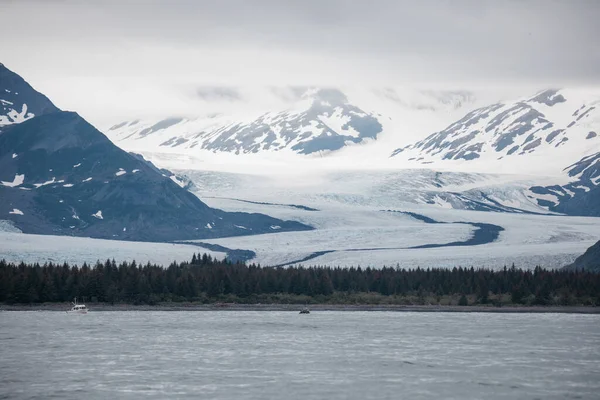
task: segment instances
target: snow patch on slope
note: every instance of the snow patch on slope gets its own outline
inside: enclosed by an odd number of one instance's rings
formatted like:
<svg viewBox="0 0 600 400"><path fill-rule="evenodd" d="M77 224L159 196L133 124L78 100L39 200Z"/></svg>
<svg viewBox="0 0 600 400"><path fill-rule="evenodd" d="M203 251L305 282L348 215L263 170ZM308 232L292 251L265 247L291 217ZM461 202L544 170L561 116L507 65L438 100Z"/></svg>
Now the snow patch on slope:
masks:
<svg viewBox="0 0 600 400"><path fill-rule="evenodd" d="M17 187L23 184L25 176L24 174L16 174L12 182L8 182L2 181L0 182L3 186L10 187Z"/></svg>
<svg viewBox="0 0 600 400"><path fill-rule="evenodd" d="M23 104L20 111L16 110L10 107L5 115L0 115L0 126L4 126L23 122L34 117L34 113L28 113L27 104ZM5 101L1 101L4 106L8 105L12 105L12 103Z"/></svg>
<svg viewBox="0 0 600 400"><path fill-rule="evenodd" d="M48 185L55 183L56 183L55 177L54 176L51 180L43 182L44 183L36 183L34 184L35 188L37 188Z"/></svg>

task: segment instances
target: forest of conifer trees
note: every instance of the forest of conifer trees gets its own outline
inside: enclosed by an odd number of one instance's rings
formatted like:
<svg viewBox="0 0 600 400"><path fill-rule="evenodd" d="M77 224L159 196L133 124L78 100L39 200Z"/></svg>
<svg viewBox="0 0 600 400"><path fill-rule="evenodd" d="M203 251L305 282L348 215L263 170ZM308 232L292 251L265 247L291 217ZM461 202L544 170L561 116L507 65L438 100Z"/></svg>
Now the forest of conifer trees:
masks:
<svg viewBox="0 0 600 400"><path fill-rule="evenodd" d="M143 304L152 305L167 302L189 302L204 303L229 302L250 304L263 303L394 304L489 304L499 306L511 304L542 305L600 305L600 274L584 271L546 270L539 267L533 270L524 270L513 267L497 270L466 268L441 269L359 268L302 267L274 268L217 260L206 255L194 256L190 262L174 263L165 268L159 265L128 263L119 263L109 260L91 265L74 266L66 264L14 264L0 260L0 303L21 304L70 301L76 297L89 302Z"/></svg>

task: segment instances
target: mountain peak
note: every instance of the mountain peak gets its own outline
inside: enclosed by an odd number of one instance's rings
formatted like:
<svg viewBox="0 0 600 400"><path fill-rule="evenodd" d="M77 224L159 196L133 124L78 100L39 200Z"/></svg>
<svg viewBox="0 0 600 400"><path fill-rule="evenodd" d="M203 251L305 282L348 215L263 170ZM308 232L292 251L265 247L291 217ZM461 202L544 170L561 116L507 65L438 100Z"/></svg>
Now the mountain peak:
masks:
<svg viewBox="0 0 600 400"><path fill-rule="evenodd" d="M0 63L0 127L22 122L36 116L60 111L48 98L31 87L23 78Z"/></svg>
<svg viewBox="0 0 600 400"><path fill-rule="evenodd" d="M530 99L529 101L541 103L549 106L553 106L556 104L566 102L565 97L558 93L560 89L548 89L539 93Z"/></svg>
<svg viewBox="0 0 600 400"><path fill-rule="evenodd" d="M535 153L537 162L535 167L561 167L556 162L556 157L563 155L570 157L564 160L566 165L591 152L598 146L596 128L600 122L599 110L595 105L600 99L600 92L580 93L574 90L556 89L547 89L529 97L510 102L498 103L474 110L441 131L437 132L418 142L395 150L391 157L401 155L409 161L424 163L447 160L462 162L476 160L487 163L494 162L509 158L513 160L525 160L527 154ZM539 163L542 156L549 162Z"/></svg>
<svg viewBox="0 0 600 400"><path fill-rule="evenodd" d="M128 142L138 145L143 141L166 149L173 148L191 151L202 149L215 152L249 153L287 151L306 155L323 151L337 151L348 145L362 143L375 138L384 130L377 116L364 110L351 103L345 93L335 88L301 88L297 94L300 100L295 106L277 111L270 111L248 120L233 121L227 118L203 118L193 119L169 118L158 121L122 123L113 126L107 131L112 140L127 148Z"/></svg>

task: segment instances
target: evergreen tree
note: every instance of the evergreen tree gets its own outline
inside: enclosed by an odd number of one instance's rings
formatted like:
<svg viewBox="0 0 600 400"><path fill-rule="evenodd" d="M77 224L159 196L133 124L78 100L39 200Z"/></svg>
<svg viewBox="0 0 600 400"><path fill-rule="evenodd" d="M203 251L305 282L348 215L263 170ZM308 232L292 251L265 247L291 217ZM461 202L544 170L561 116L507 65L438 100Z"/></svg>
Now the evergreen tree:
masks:
<svg viewBox="0 0 600 400"><path fill-rule="evenodd" d="M563 304L600 304L600 274L587 271L569 271L536 269L532 271L511 267L497 271L469 268L438 269L362 268L297 267L273 268L217 260L205 255L196 255L196 263L173 263L166 268L150 264L139 266L135 262L118 264L113 260L79 267L66 264L12 264L0 259L0 301L14 303L69 301L77 297L113 303L121 302L152 303L163 301L217 301L225 296L242 301L265 301L269 298L303 296L322 296L327 301L370 291L369 298L378 300L393 295L417 297L418 303L440 302L442 297L460 295L460 304L468 303L467 295L474 295L479 303L486 303L491 299L499 306L509 293L512 304L523 304L529 302L540 305Z"/></svg>
<svg viewBox="0 0 600 400"><path fill-rule="evenodd" d="M481 304L485 304L488 303L489 299L489 287L486 279L485 278L481 278L478 284L478 299Z"/></svg>

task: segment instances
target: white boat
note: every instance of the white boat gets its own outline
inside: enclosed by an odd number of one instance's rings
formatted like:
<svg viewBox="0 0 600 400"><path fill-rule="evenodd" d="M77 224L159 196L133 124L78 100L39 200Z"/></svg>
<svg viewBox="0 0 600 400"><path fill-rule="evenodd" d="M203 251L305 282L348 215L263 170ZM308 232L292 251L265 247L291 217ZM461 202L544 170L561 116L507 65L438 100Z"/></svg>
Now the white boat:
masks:
<svg viewBox="0 0 600 400"><path fill-rule="evenodd" d="M73 304L72 308L68 311L67 312L67 313L72 314L87 314L88 312L88 310L85 304L77 304L77 300L75 297L75 301L71 304Z"/></svg>

